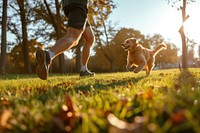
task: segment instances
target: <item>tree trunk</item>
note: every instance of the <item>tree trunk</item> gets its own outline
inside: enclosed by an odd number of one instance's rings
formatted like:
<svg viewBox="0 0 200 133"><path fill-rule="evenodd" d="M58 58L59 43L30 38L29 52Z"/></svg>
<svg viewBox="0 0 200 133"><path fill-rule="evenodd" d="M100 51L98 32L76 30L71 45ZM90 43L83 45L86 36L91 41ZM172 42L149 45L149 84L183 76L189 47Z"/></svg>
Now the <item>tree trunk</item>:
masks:
<svg viewBox="0 0 200 133"><path fill-rule="evenodd" d="M1 45L1 51L0 66L0 72L1 74L5 74L6 72L6 41L7 35L6 37L7 22L7 0L4 0L3 2L3 6L2 21L2 30Z"/></svg>
<svg viewBox="0 0 200 133"><path fill-rule="evenodd" d="M199 46L199 60L200 58L200 44Z"/></svg>
<svg viewBox="0 0 200 133"><path fill-rule="evenodd" d="M115 72L115 65L113 60L111 63L110 61L111 65L111 72Z"/></svg>
<svg viewBox="0 0 200 133"><path fill-rule="evenodd" d="M57 39L60 39L62 37L61 28L61 24L60 9L61 9L59 4L58 0L55 0L56 6L56 11L57 13L56 18L57 16L56 20L57 18L57 32L56 30L57 34ZM59 62L61 73L66 73L65 61L64 57L64 53L63 53L59 55Z"/></svg>
<svg viewBox="0 0 200 133"><path fill-rule="evenodd" d="M104 49L103 51L104 55L109 62L110 64L110 71L112 72L116 71L115 70L114 60L109 56L109 53L108 55Z"/></svg>
<svg viewBox="0 0 200 133"><path fill-rule="evenodd" d="M32 73L30 62L29 57L28 43L27 36L27 27L26 12L24 2L25 1L17 0L20 10L20 14L22 27L22 48L24 61L25 73L30 73L28 74Z"/></svg>
<svg viewBox="0 0 200 133"><path fill-rule="evenodd" d="M182 68L187 68L187 44L185 35L184 31L184 27L183 24L179 30L180 36L181 34L182 46ZM181 7L182 13L182 23L183 23L187 20L189 16L186 17L186 0L183 0L183 7Z"/></svg>

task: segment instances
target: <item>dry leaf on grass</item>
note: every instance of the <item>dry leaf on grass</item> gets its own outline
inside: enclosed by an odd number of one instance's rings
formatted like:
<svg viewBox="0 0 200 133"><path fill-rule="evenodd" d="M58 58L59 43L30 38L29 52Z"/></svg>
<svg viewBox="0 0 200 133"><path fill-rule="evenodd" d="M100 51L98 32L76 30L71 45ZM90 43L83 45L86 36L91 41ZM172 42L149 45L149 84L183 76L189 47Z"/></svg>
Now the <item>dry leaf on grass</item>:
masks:
<svg viewBox="0 0 200 133"><path fill-rule="evenodd" d="M154 94L152 89L150 89L145 91L139 92L136 94L136 98L141 98L145 99L150 100L154 97Z"/></svg>
<svg viewBox="0 0 200 133"><path fill-rule="evenodd" d="M10 109L8 110L6 110L1 113L0 114L0 132L5 131L7 129L11 129L12 127L12 126L8 121L12 115L12 110Z"/></svg>
<svg viewBox="0 0 200 133"><path fill-rule="evenodd" d="M185 112L186 114L186 109L181 109L183 110L179 110L173 113L173 115L172 113L170 118L171 120L174 124L178 124L185 121L186 119Z"/></svg>
<svg viewBox="0 0 200 133"><path fill-rule="evenodd" d="M2 97L1 100L1 104L2 108L3 106L7 106L10 105L11 102L7 99Z"/></svg>
<svg viewBox="0 0 200 133"><path fill-rule="evenodd" d="M135 118L133 123L128 123L124 121L119 119L113 114L109 114L107 117L109 124L110 124L109 129L109 133L141 133L143 130L143 124L146 120L145 117L138 116L136 117Z"/></svg>
<svg viewBox="0 0 200 133"><path fill-rule="evenodd" d="M60 83L54 86L53 88L66 87L68 87L75 84L74 82L64 82Z"/></svg>
<svg viewBox="0 0 200 133"><path fill-rule="evenodd" d="M58 114L54 115L53 119L52 117L53 122L57 128L60 132L71 132L73 129L76 122L77 121L78 121L80 117L77 112L76 108L72 101L71 97L67 95L65 98L66 104L67 105L63 105L62 108Z"/></svg>

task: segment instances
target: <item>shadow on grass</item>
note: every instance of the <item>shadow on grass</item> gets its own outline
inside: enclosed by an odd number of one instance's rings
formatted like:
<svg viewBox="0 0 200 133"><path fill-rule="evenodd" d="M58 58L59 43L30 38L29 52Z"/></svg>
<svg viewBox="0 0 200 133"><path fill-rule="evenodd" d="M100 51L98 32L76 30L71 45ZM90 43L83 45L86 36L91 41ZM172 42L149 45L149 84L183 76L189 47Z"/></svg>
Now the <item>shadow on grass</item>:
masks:
<svg viewBox="0 0 200 133"><path fill-rule="evenodd" d="M121 80L111 80L107 83L100 82L98 81L94 81L95 83L87 85L80 85L74 86L75 90L83 90L88 91L92 88L98 89L102 89L100 90L105 89L114 88L118 86L125 86L129 84L130 83L138 84L136 83L147 76L142 76L140 77L134 78L136 77L129 78L125 78Z"/></svg>
<svg viewBox="0 0 200 133"><path fill-rule="evenodd" d="M22 79L29 79L36 78L38 77L34 74L0 74L0 79L5 80L9 80Z"/></svg>
<svg viewBox="0 0 200 133"><path fill-rule="evenodd" d="M183 119L181 120L180 118L177 122L176 120L173 124L176 122L176 127L174 127L170 130L173 130L177 132L178 133L196 133L198 128L199 128L198 124L200 123L196 122L190 122L195 120L194 119L193 116L198 117L198 115L199 109L197 105L195 105L195 101L198 96L198 91L195 89L198 87L198 83L196 78L194 75L194 73L189 71L189 69L183 69L180 74L175 81L173 90L174 92L172 96L171 97L175 103L175 105L172 111L172 115L176 117L181 114ZM187 115L190 114L190 116ZM183 126L184 124L184 128Z"/></svg>
<svg viewBox="0 0 200 133"><path fill-rule="evenodd" d="M174 84L179 85L177 87L184 88L182 87L187 88L192 89L190 88L195 87L197 82L196 83L196 79L194 75L187 69L183 69L178 77L177 82ZM176 88L178 89L180 88Z"/></svg>

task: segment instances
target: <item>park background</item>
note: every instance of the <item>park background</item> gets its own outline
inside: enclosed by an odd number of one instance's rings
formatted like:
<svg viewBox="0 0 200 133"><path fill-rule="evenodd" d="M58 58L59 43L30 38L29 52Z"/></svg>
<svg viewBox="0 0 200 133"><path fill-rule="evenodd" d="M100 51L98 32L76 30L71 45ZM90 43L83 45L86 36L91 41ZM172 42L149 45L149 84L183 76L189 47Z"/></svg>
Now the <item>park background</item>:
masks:
<svg viewBox="0 0 200 133"><path fill-rule="evenodd" d="M181 37L178 31L182 24L182 18L181 11L182 1L174 0L133 0L135 1L129 0L124 1L120 0L95 0L93 1L89 1L89 19L96 37L96 41L91 52L91 57L88 66L92 71L101 72L114 72L125 71L126 59L127 54L121 47L121 43L126 39L130 37L135 37L145 47L153 49L158 43L165 42L168 48L167 50L163 51L156 56L156 69L176 68L182 64L182 48ZM24 0L20 1L14 0L8 0L7 11L7 15L6 32L7 36L6 43L6 57L1 56L1 73L34 73L36 64L34 57L35 51L40 48L47 49L56 43L54 42L64 35L66 31L67 20L64 16L60 0L28 1ZM198 13L200 9L200 1L187 0L186 15L190 16L184 24L186 40L187 42L187 63L188 67L198 67L199 63L200 25L200 18ZM50 72L55 73L75 73L79 71L81 62L80 62L82 46L85 40L81 39L78 46L62 54L54 60ZM3 1L1 1L0 11L2 23L5 17L3 19ZM4 49L2 46L1 51ZM3 52L0 55L4 55Z"/></svg>
<svg viewBox="0 0 200 133"><path fill-rule="evenodd" d="M80 66L81 51L84 44L84 39L81 39L78 46L56 58L53 63L50 74L47 80L42 80L38 78L34 72L36 66L34 56L36 49L47 49L53 45L55 41L65 34L67 21L62 11L62 7L59 0L4 0L0 2L0 10L2 26L1 38L0 83L0 133L20 133L24 132L33 133L65 133L69 132L80 133L114 133L118 132L123 133L139 133L143 132L154 133L199 133L200 129L200 73L199 68L188 68L191 67L199 67L199 43L198 39L199 33L199 1L191 0L93 0L89 0L89 14L88 16L96 37L96 42L93 48L89 64L89 68L98 73L93 77L80 77L77 73ZM121 44L125 39L131 37L135 37L144 47L153 48L159 43L164 41L169 49L163 50L156 58L156 69L162 69L154 71L147 77L144 70L136 74L132 72L120 72L125 70L126 59L127 53L121 48ZM187 19L184 24L185 29L178 30L182 26L181 11L186 11L186 15L191 15ZM184 34L187 47L182 51L182 44L181 40ZM187 66L182 66L182 61L187 61ZM181 31L181 37L178 31Z"/></svg>

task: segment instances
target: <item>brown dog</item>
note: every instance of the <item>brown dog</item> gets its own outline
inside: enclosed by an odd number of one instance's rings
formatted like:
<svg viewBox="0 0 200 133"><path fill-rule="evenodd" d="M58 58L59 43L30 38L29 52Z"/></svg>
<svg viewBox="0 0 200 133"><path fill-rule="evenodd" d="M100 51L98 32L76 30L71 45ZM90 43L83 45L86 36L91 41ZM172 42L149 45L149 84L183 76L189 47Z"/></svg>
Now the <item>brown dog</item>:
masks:
<svg viewBox="0 0 200 133"><path fill-rule="evenodd" d="M138 44L136 39L134 38L128 38L130 39L126 39L122 45L122 47L126 50L124 51L128 51L127 59L127 63L126 68L128 71L133 65L137 67L133 70L136 74L137 73L143 69L144 67L146 68L146 72L147 76L149 75L151 70L152 70L155 65L154 63L155 61L155 57L159 51L160 52L164 47L166 50L166 45L164 44L160 44L153 50L148 49L143 47L142 45Z"/></svg>

